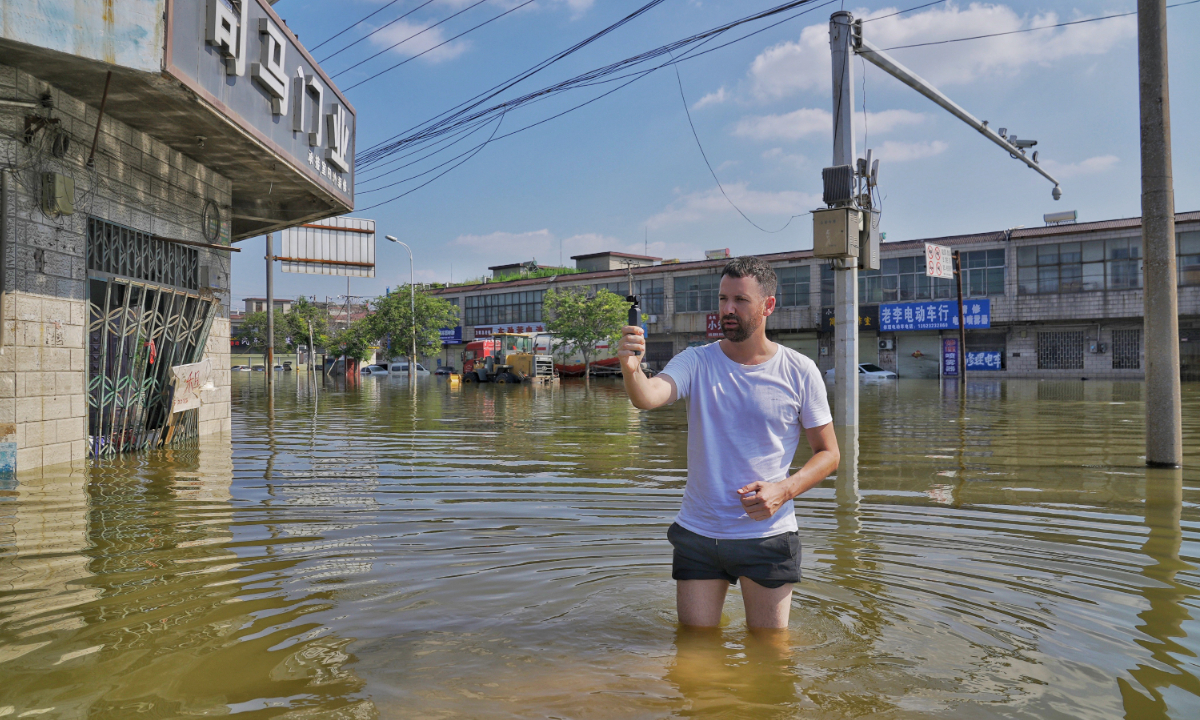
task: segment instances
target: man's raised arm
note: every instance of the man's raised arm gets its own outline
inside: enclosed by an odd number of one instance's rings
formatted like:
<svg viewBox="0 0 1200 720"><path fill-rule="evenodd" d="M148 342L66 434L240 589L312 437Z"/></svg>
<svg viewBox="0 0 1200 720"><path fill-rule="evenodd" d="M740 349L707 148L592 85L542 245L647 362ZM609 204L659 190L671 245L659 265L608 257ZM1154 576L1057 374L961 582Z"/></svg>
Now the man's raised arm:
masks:
<svg viewBox="0 0 1200 720"><path fill-rule="evenodd" d="M622 335L617 354L620 360L625 389L635 407L645 410L654 409L673 402L677 396L676 384L670 377L662 374L648 379L640 368L645 352L645 341L642 327L627 326L622 329Z"/></svg>

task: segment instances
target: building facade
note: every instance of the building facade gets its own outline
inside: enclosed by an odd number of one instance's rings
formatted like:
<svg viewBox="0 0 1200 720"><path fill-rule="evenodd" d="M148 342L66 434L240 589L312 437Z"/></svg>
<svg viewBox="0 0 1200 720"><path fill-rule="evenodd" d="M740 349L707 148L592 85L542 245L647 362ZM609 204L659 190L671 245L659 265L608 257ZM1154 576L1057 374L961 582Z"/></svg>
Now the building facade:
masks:
<svg viewBox="0 0 1200 720"><path fill-rule="evenodd" d="M352 209L353 111L265 0L230 4L200 0L134 0L113 4L47 0L36 3L8 3L0 33L0 258L0 442L14 443L19 470L177 443L230 430L230 254L239 240ZM206 374L199 408L174 411L172 367L195 366Z"/></svg>
<svg viewBox="0 0 1200 720"><path fill-rule="evenodd" d="M962 254L968 373L988 377L1034 377L1142 379L1146 352L1142 342L1141 220L1136 218L883 243L880 270L859 272L860 362L873 362L906 378L939 378L943 366L943 339L958 337L956 319L945 315L947 306L957 313L955 283L925 276L924 243L947 245ZM648 322L646 363L658 370L687 346L706 344L722 336L715 320L720 273L725 260L664 264L479 285L450 287L433 291L462 307L464 341L503 331L530 331L544 325L540 301L549 287L581 287L627 295L631 284ZM775 268L779 281L776 312L766 320L769 337L812 357L824 371L833 365L833 310L833 268L807 251L762 255ZM1200 376L1200 212L1177 214L1180 338L1185 377ZM447 345L444 356L456 365L460 345Z"/></svg>

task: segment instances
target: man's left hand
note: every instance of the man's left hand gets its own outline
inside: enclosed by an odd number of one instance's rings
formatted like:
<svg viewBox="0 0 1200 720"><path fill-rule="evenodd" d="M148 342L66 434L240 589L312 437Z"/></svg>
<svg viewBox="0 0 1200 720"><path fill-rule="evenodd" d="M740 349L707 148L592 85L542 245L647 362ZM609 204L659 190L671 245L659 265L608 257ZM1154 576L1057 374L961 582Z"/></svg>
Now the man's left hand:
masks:
<svg viewBox="0 0 1200 720"><path fill-rule="evenodd" d="M775 483L756 481L737 490L742 504L748 516L754 520L764 520L770 517L791 498L783 483Z"/></svg>

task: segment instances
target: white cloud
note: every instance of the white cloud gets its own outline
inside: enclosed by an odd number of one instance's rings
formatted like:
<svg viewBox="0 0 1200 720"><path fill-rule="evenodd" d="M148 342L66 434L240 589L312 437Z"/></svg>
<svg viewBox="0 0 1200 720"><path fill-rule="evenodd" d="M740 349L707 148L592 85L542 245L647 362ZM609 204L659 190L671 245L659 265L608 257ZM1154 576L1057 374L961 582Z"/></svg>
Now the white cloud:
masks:
<svg viewBox="0 0 1200 720"><path fill-rule="evenodd" d="M692 109L697 110L709 105L723 103L730 97L723 85L719 90L705 95L698 101L694 104Z"/></svg>
<svg viewBox="0 0 1200 720"><path fill-rule="evenodd" d="M734 128L734 135L760 140L794 140L820 133L831 134L832 114L827 110L802 108L791 112L783 114L743 117Z"/></svg>
<svg viewBox="0 0 1200 720"><path fill-rule="evenodd" d="M1135 37L1137 19L1129 17L1054 29L895 51L895 57L928 80L939 85L965 84L986 76L1011 75L1028 65L1050 66L1053 62L1071 57L1103 54L1119 43ZM865 38L880 49L1052 25L1064 20L1054 13L1022 16L1003 4L972 3L964 7L952 2L921 12L880 19L865 25ZM828 90L832 79L827 23L803 28L798 40L781 43L762 51L751 64L749 76L753 93L763 99L775 99L810 90ZM855 17L869 18L893 13L899 8L882 8L871 11L855 10ZM856 84L861 81L862 65L855 63ZM1090 16L1077 12L1066 20ZM880 78L882 73L873 69L871 77Z"/></svg>
<svg viewBox="0 0 1200 720"><path fill-rule="evenodd" d="M768 221L801 213L820 204L820 196L794 191L768 192L749 189L745 183L723 185L731 200L744 212L757 222L764 217ZM651 229L674 225L693 223L719 218L738 217L737 212L716 187L710 190L692 193L679 197L665 209L650 218L647 223Z"/></svg>
<svg viewBox="0 0 1200 720"><path fill-rule="evenodd" d="M887 141L873 151L875 156L884 161L893 162L901 162L915 160L939 155L948 148L947 143L941 141L919 142L912 143Z"/></svg>
<svg viewBox="0 0 1200 720"><path fill-rule="evenodd" d="M436 63L454 59L466 51L470 46L468 42L463 40L456 41L437 47L447 39L442 27L433 28L422 32L429 24L400 21L385 28L371 37L372 44L382 48L387 48L397 43L402 43L390 51L403 56L411 57L430 50L421 59Z"/></svg>
<svg viewBox="0 0 1200 720"><path fill-rule="evenodd" d="M761 156L763 159L796 169L807 167L809 161L805 156L798 154L790 154L785 152L782 148L776 147L763 152Z"/></svg>
<svg viewBox="0 0 1200 720"><path fill-rule="evenodd" d="M1113 168L1119 161L1118 157L1111 155L1091 157L1078 163L1066 164L1044 159L1041 163L1050 174L1060 179L1104 173Z"/></svg>
<svg viewBox="0 0 1200 720"><path fill-rule="evenodd" d="M832 113L826 110L803 108L789 113L759 116L747 116L741 119L735 127L733 134L758 140L791 141L818 134L829 136L832 132ZM872 134L889 132L899 126L920 124L928 117L924 114L903 110L886 110L878 112L867 112L865 119L862 113L855 113L857 137L863 137L865 129Z"/></svg>

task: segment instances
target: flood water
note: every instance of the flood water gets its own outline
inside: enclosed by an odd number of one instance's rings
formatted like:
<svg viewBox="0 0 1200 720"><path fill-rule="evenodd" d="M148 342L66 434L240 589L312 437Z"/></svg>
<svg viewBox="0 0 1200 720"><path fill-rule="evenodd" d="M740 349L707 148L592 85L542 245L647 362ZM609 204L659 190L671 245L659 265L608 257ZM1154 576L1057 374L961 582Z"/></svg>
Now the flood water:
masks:
<svg viewBox="0 0 1200 720"><path fill-rule="evenodd" d="M805 579L795 592L789 630L783 640L748 635L737 590L730 591L724 627L712 632L680 632L675 622L667 529L685 483L686 422L682 406L638 413L613 381L555 387L448 385L442 378L364 378L356 388L329 383L316 392L303 378L285 374L270 405L261 373L234 373L232 438L208 438L198 448L131 457L85 469L24 473L0 487L0 717L104 718L212 716L312 718L1200 718L1198 597L1200 590L1200 386L1184 386L1184 431L1190 467L1181 471L1147 471L1142 460L1143 387L1138 383L1004 381L972 383L962 403L954 386L918 380L864 386L857 466L850 442L839 475L797 500Z"/></svg>

